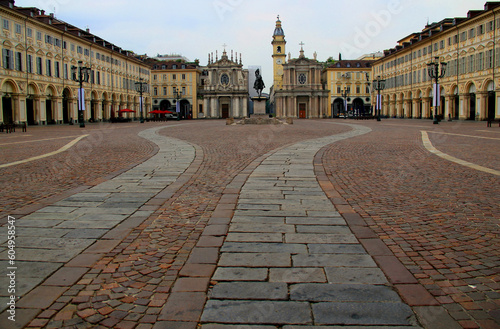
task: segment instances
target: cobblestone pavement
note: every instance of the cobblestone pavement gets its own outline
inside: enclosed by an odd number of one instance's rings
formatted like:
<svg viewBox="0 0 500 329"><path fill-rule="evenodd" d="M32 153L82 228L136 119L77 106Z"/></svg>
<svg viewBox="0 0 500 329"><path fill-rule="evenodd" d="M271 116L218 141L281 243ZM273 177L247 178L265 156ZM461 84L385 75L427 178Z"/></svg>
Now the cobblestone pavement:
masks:
<svg viewBox="0 0 500 329"><path fill-rule="evenodd" d="M498 328L499 319L498 276L498 177L458 165L429 153L422 145L421 129L427 131L434 146L443 152L482 166L498 169L498 131L473 122L444 122L437 126L426 120L386 120L382 122L328 121L300 120L289 126L225 126L223 121L209 121L170 123L159 133L191 143L182 145L194 151L191 164L175 181L163 184L166 188L147 201L136 199L142 215L119 221L101 237L85 237L96 242L75 257L56 272L48 270L46 281L24 296L18 303L16 327L77 328L197 328L244 328L233 324L253 322L256 328L311 328L311 324L329 324L388 325L387 315L382 322L369 322L385 316L379 302L390 303L395 311L392 325L412 325L405 305L410 306L424 328ZM286 202L278 206L289 214L257 216L257 212L272 213L277 204L266 202L273 192L267 189L269 182L258 176L294 163L279 154L290 155L285 147L307 140L316 140L305 153L315 169L298 166L297 172L308 171L307 177L317 177L322 193L303 176L278 190L301 189L317 204L318 214ZM112 140L129 141L130 151L123 151L122 172L158 151L153 143L132 135L152 125L114 131ZM53 188L59 207L72 207L64 199L83 192L68 190L82 185L68 176L68 186ZM348 133L353 127L339 124L354 123L373 129L368 134L317 144L323 137ZM108 167L103 159L93 186L110 182L117 173L116 166ZM113 162L120 162L103 143L94 143L89 152L89 163L96 163L94 157L107 153ZM22 149L26 157L53 151L71 140L75 134L67 133L63 142L40 151ZM32 169L41 171L38 180L43 180L47 172L39 162L52 165L59 155L30 163ZM32 192L38 203L33 209L53 204L44 197L41 182ZM282 225L247 225L248 215L260 222L279 220ZM246 310L257 312L262 321L245 321ZM281 192L300 205L308 204L293 193ZM306 225L299 220L327 220L317 225ZM130 157L131 149L141 150L140 156ZM332 244L332 236L349 242ZM336 208L327 208L325 195ZM0 328L13 326L1 319ZM262 193L251 193L262 184ZM23 176L16 169L10 174ZM15 209L24 204L18 199ZM341 313L340 320L330 315ZM359 312L361 302L366 313ZM33 213L24 209L21 214Z"/></svg>
<svg viewBox="0 0 500 329"><path fill-rule="evenodd" d="M67 152L63 152L56 155L31 162L4 168L0 168L0 223L5 223L6 215L19 214L27 214L40 207L40 202L51 203L58 199L47 199L52 195L61 197L61 193L68 191L68 195L72 194L71 189L81 190L95 185L108 179L107 175L115 175L122 170L126 170L154 154L155 150L155 144L137 135L139 131L148 127L159 126L159 123L147 123L142 126L136 123L125 123L121 124L86 124L86 128L81 128L77 125L51 126L40 126L28 127L28 131L24 133L17 131L12 134L0 133L0 165L42 155L57 150L76 138L83 135L89 135Z"/></svg>
<svg viewBox="0 0 500 329"><path fill-rule="evenodd" d="M330 180L337 190L366 222L427 291L436 299L463 328L500 328L500 269L499 232L500 209L499 176L485 173L447 161L431 154L422 146L420 130L427 130L431 141L437 149L452 156L490 168L499 170L500 164L500 129L485 129L482 124L471 122L442 123L439 127L430 127L404 121L399 125L386 120L370 134L330 145L325 151L323 162Z"/></svg>

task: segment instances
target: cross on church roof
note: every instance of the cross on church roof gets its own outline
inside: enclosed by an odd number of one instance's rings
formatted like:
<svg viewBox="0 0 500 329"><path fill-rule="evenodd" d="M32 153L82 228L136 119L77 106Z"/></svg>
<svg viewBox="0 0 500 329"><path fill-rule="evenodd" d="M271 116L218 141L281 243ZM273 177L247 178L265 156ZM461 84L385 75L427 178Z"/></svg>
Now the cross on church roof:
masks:
<svg viewBox="0 0 500 329"><path fill-rule="evenodd" d="M302 46L300 47L303 48L303 44L304 45L306 44L301 41L302 42L298 44Z"/></svg>
<svg viewBox="0 0 500 329"><path fill-rule="evenodd" d="M228 45L224 43L223 45L224 49L225 51L225 49L227 46Z"/></svg>

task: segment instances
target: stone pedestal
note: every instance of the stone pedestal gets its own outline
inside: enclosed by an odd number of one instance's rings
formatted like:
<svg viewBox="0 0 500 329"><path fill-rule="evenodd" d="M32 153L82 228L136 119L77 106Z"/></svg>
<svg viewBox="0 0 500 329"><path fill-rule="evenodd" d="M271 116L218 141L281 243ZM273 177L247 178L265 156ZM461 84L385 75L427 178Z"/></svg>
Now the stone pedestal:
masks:
<svg viewBox="0 0 500 329"><path fill-rule="evenodd" d="M268 116L268 114L266 114L266 104L267 98L265 97L253 97L252 99L254 107L253 114L252 113L251 117L265 116Z"/></svg>

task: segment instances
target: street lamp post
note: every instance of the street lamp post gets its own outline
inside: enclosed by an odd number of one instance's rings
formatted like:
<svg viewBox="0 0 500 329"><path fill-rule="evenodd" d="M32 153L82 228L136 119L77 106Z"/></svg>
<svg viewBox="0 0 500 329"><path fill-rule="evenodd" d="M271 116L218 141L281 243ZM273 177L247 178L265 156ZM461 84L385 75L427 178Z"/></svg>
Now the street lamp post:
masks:
<svg viewBox="0 0 500 329"><path fill-rule="evenodd" d="M377 112L377 121L381 121L380 115L381 111L382 103L380 92L382 90L386 87L385 86L386 81L379 76L377 76L377 80L373 80L373 83L374 87L377 91L376 109L375 109Z"/></svg>
<svg viewBox="0 0 500 329"><path fill-rule="evenodd" d="M347 98L349 93L347 87L344 87L344 89L341 93L341 95L344 100L344 119L346 119L347 115Z"/></svg>
<svg viewBox="0 0 500 329"><path fill-rule="evenodd" d="M84 128L85 126L83 114L84 108L85 94L84 96L83 82L88 82L90 74L91 68L83 66L83 61L78 61L78 67L74 66L71 67L72 75L73 80L81 85L80 86L78 96L79 109L78 110L78 121L81 128Z"/></svg>
<svg viewBox="0 0 500 329"><path fill-rule="evenodd" d="M142 97L144 92L147 92L148 88L148 84L146 82L145 83L141 77L138 82L135 82L136 91L140 93L140 123L144 123L143 108L143 97Z"/></svg>
<svg viewBox="0 0 500 329"><path fill-rule="evenodd" d="M437 116L438 112L438 108L440 105L440 87L438 83L439 79L443 78L445 75L447 64L446 62L440 62L440 57L435 57L433 62L427 64L428 68L428 73L431 79L435 79L433 99L434 113L434 117L433 124L438 124L439 122Z"/></svg>

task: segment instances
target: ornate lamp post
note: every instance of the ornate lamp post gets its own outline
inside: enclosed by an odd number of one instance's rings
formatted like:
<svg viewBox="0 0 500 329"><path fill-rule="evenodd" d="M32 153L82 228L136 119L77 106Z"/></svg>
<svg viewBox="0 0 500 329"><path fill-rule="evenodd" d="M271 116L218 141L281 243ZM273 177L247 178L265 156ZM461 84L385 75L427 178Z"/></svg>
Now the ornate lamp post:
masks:
<svg viewBox="0 0 500 329"><path fill-rule="evenodd" d="M80 85L78 96L79 109L78 110L78 121L81 128L85 127L83 114L84 108L85 95L83 87L83 82L88 82L90 74L91 68L83 66L83 61L78 61L78 67L74 66L71 67L72 77L74 81L79 83Z"/></svg>
<svg viewBox="0 0 500 329"><path fill-rule="evenodd" d="M373 80L373 83L374 87L377 91L376 109L377 115L377 121L381 121L380 116L382 104L382 100L381 98L380 91L384 89L386 81L379 76L377 76L377 80Z"/></svg>
<svg viewBox="0 0 500 329"><path fill-rule="evenodd" d="M347 87L344 87L344 89L341 93L341 97L344 98L344 119L346 119L347 115L347 98L349 93Z"/></svg>
<svg viewBox="0 0 500 329"><path fill-rule="evenodd" d="M428 68L428 73L431 79L435 79L433 98L434 113L434 117L433 124L438 124L439 122L437 116L438 112L438 108L440 105L440 87L438 83L438 80L444 77L446 71L447 63L443 62L440 63L440 58L436 56L433 62L427 64ZM441 64L441 69L439 68Z"/></svg>
<svg viewBox="0 0 500 329"><path fill-rule="evenodd" d="M143 93L148 91L148 85L146 82L145 83L141 77L139 80L139 82L135 82L136 91L140 93L140 123L144 123L143 108L143 96L142 98Z"/></svg>

